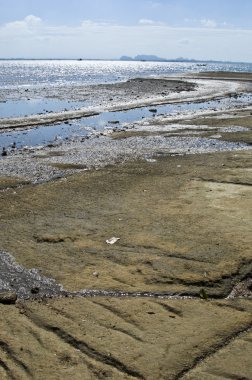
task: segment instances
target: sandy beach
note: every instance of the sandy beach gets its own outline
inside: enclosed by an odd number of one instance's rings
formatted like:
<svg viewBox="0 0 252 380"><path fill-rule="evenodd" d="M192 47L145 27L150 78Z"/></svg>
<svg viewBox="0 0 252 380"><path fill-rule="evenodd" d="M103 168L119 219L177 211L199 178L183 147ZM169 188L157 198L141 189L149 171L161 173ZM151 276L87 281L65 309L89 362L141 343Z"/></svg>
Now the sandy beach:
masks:
<svg viewBox="0 0 252 380"><path fill-rule="evenodd" d="M248 74L201 73L196 75L158 79L137 79L111 85L69 87L35 88L28 92L23 89L2 89L0 95L1 101L18 100L37 96L78 101L87 99L91 105L78 110L0 119L0 131L27 130L98 114L142 107L150 107L150 117L124 124L113 118L109 128L91 134L37 147L9 148L7 156L0 159L0 259L2 274L0 281L1 343L0 379L100 379L193 380L252 379L251 357L252 351L252 285L251 216L252 102L237 104L237 97L252 93L252 76ZM214 107L182 110L176 113L158 114L158 107L164 103L194 104L215 101ZM232 99L228 107L222 109L222 99Z"/></svg>

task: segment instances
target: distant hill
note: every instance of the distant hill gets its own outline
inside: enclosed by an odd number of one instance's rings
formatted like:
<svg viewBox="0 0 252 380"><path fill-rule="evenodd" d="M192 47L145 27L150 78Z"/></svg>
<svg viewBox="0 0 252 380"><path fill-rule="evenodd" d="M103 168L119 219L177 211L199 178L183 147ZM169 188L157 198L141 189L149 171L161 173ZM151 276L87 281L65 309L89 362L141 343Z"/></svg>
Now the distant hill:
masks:
<svg viewBox="0 0 252 380"><path fill-rule="evenodd" d="M134 60L141 61L168 61L164 58L161 58L157 56L153 55L137 55L134 59Z"/></svg>
<svg viewBox="0 0 252 380"><path fill-rule="evenodd" d="M127 56L121 56L120 59L122 61L134 61L134 58Z"/></svg>
<svg viewBox="0 0 252 380"><path fill-rule="evenodd" d="M119 59L122 61L146 61L169 62L196 62L196 60L194 59L189 59L181 57L174 59L168 59L159 57L155 55L138 55L134 57L127 56L123 56Z"/></svg>
<svg viewBox="0 0 252 380"><path fill-rule="evenodd" d="M160 62L187 62L196 63L201 66L205 66L206 64L217 63L226 64L224 63L231 64L245 64L249 62L240 62L226 61L212 60L192 59L188 58L180 57L174 59L162 58L155 55L138 55L134 57L127 56L123 56L119 59L122 61L139 61Z"/></svg>

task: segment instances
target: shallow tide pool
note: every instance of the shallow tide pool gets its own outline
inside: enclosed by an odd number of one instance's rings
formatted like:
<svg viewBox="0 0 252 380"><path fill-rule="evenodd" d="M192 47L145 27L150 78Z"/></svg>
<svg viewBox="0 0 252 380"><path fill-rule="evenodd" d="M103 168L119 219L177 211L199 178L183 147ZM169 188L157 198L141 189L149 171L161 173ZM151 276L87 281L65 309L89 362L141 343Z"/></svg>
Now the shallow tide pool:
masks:
<svg viewBox="0 0 252 380"><path fill-rule="evenodd" d="M60 112L66 110L73 109L78 109L87 105L86 102L74 102L55 99L49 99L35 98L35 99L12 101L0 102L0 118L21 117L37 114L43 114L51 112Z"/></svg>
<svg viewBox="0 0 252 380"><path fill-rule="evenodd" d="M103 112L98 115L64 122L64 123L53 124L46 126L38 126L27 130L15 130L8 132L0 132L0 149L4 147L8 149L15 143L17 148L28 146L34 146L45 145L58 142L62 140L88 136L97 132L102 132L109 128L121 128L123 123L132 123L137 122L145 118L152 118L163 115L171 115L176 116L183 112L205 110L226 110L230 108L242 106L247 106L252 104L252 94L244 94L237 97L228 97L223 99L193 103L166 104L157 106L136 108L125 111L109 112ZM5 115L8 113L12 116L20 116L19 111L27 114L40 113L34 110L39 110L43 113L48 112L53 112L80 108L85 103L72 102L68 102L57 100L40 99L38 100L9 102L5 103L0 103L0 109Z"/></svg>

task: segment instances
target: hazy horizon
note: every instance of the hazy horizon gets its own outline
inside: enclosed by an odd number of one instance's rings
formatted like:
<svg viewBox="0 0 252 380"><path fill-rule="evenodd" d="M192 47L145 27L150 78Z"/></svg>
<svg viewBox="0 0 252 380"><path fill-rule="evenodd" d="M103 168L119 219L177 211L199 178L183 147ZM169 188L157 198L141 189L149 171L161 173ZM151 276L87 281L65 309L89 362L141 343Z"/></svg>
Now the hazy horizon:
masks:
<svg viewBox="0 0 252 380"><path fill-rule="evenodd" d="M48 60L49 61L53 60L58 61L56 60L65 61L63 60L70 61L112 61L127 62L127 60L121 60L121 57L117 58L95 58L75 57L71 58L59 57L43 57L45 58L40 57L36 58L32 57L25 57L27 58L21 57L0 57L0 61L8 61L15 60L30 61L28 60L35 61L44 61ZM159 57L161 60L146 60L146 62L150 62L167 63L171 62L178 63L182 62L187 63L212 63L210 62L217 63L221 63L226 64L224 63L248 64L252 64L252 62L248 61L232 61L216 60L212 59L206 60L193 58L181 57L173 58ZM129 59L129 62L140 62L141 60L137 60L132 57L129 56L132 60Z"/></svg>

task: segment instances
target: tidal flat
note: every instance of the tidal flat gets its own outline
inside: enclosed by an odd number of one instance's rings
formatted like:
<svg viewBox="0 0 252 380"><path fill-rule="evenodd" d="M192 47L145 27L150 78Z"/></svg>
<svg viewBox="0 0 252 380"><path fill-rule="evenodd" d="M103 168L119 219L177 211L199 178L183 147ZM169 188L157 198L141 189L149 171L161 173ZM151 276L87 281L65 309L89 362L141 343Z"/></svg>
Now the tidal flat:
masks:
<svg viewBox="0 0 252 380"><path fill-rule="evenodd" d="M173 114L155 115L160 96L166 104L168 99L159 93L165 84L169 86L169 101L186 102L234 97L252 92L251 75L229 75L230 82L218 73L215 78L205 79L209 74L195 79L189 76L178 80L140 80L130 82L130 87L124 84L108 85L100 93L105 105L110 102L111 109L130 108L129 99L134 91L136 98L131 98L131 105L146 104L156 111L150 111L150 116L134 122L115 124L106 131L92 131L91 136L77 137L45 146L8 149L8 155L0 160L0 226L1 294L17 294L17 301L1 305L0 359L0 378L5 379L141 379L151 380L251 378L252 330L252 286L251 215L252 197L251 146L252 104L232 104L226 108L187 110ZM11 125L20 128L20 119L1 120L3 131ZM27 118L22 118L22 128L31 127ZM112 94L122 98L112 101ZM144 92L138 89L144 85ZM4 92L2 97L8 101Z"/></svg>

